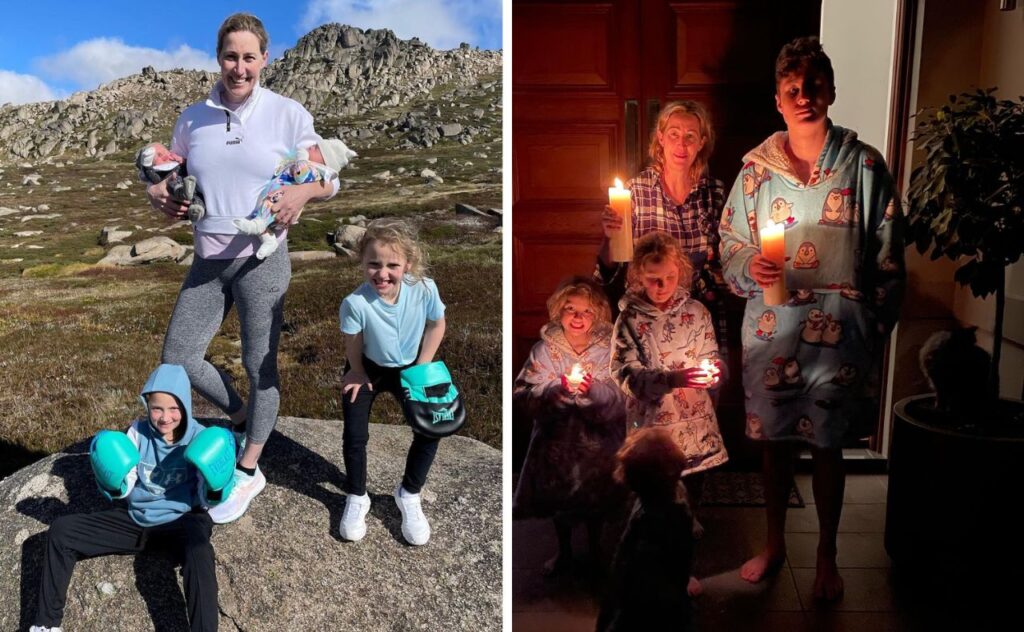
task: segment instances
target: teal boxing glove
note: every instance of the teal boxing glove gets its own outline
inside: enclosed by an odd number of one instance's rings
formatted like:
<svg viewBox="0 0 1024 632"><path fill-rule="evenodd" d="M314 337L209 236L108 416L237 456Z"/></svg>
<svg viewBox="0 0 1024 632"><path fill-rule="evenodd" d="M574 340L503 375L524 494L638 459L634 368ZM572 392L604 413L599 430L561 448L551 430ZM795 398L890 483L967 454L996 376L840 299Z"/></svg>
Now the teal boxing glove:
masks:
<svg viewBox="0 0 1024 632"><path fill-rule="evenodd" d="M94 438L90 446L90 461L98 484L102 493L109 499L124 497L127 491L127 475L139 462L140 456L137 448L125 433L117 431L101 430Z"/></svg>
<svg viewBox="0 0 1024 632"><path fill-rule="evenodd" d="M184 458L190 463L194 465L204 478L207 491L207 501L212 504L217 504L228 497L234 485L235 453L235 440L232 432L222 427L209 427L200 432L190 443L184 452Z"/></svg>

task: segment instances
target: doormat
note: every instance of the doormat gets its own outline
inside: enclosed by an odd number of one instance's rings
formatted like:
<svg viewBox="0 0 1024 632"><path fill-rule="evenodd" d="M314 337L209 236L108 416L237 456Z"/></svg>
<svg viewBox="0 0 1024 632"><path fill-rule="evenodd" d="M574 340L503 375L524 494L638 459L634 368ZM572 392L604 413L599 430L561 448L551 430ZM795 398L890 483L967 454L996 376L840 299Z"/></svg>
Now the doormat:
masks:
<svg viewBox="0 0 1024 632"><path fill-rule="evenodd" d="M757 472L714 471L709 473L705 476L701 506L765 506L765 500L761 474ZM795 484L790 491L788 502L789 507L804 507L805 503Z"/></svg>

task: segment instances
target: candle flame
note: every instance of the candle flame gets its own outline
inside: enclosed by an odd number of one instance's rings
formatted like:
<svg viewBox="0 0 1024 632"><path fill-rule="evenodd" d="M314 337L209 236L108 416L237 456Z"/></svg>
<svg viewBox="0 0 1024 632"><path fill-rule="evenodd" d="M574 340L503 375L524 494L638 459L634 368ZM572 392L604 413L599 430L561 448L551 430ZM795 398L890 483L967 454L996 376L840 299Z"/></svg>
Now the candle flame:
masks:
<svg viewBox="0 0 1024 632"><path fill-rule="evenodd" d="M619 178L615 178L615 188L617 189L621 189L623 188L623 184L621 180Z"/></svg>
<svg viewBox="0 0 1024 632"><path fill-rule="evenodd" d="M720 369L710 360L707 357L701 360L699 367L703 370L707 372L711 375L716 375L720 373Z"/></svg>
<svg viewBox="0 0 1024 632"><path fill-rule="evenodd" d="M579 363L575 363L572 367L570 374L568 376L568 380L575 382L582 382L584 375L581 365Z"/></svg>

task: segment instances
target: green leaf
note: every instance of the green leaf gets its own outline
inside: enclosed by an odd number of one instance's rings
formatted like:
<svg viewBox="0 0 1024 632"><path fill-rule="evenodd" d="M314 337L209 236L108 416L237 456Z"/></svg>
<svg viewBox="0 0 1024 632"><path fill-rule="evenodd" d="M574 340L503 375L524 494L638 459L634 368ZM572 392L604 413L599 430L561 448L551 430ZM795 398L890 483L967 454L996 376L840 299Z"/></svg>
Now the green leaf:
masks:
<svg viewBox="0 0 1024 632"><path fill-rule="evenodd" d="M996 290L1004 273L1004 266L1024 257L1024 95L1014 101L998 98L994 87L949 96L948 102L937 108L923 109L915 115L915 162L907 192L907 240L933 260L944 256L956 260L962 257L968 260L955 271L954 280L963 285L969 285L976 296L984 296Z"/></svg>

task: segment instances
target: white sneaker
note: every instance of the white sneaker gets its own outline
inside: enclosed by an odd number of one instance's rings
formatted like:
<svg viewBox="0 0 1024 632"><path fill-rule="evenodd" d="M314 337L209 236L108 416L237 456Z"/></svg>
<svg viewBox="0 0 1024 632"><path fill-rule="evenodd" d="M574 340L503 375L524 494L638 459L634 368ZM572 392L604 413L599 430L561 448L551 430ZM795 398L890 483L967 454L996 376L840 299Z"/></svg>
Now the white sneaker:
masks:
<svg viewBox="0 0 1024 632"><path fill-rule="evenodd" d="M30 627L29 632L62 632L62 629L59 627L53 627L35 626L35 625Z"/></svg>
<svg viewBox="0 0 1024 632"><path fill-rule="evenodd" d="M365 493L359 497L351 494L347 495L346 503L339 527L340 534L343 539L355 542L360 540L365 536L367 528L365 518L370 508L371 503L369 495Z"/></svg>
<svg viewBox="0 0 1024 632"><path fill-rule="evenodd" d="M429 540L431 533L430 526L421 508L421 495L408 493L399 482L394 493L394 498L402 516L402 535L410 545L418 546L426 544Z"/></svg>
<svg viewBox="0 0 1024 632"><path fill-rule="evenodd" d="M250 503L266 486L266 480L258 466L253 477L237 469L234 471L235 484L228 498L219 504L210 508L207 512L215 524L224 524L232 522L240 518L246 511Z"/></svg>

